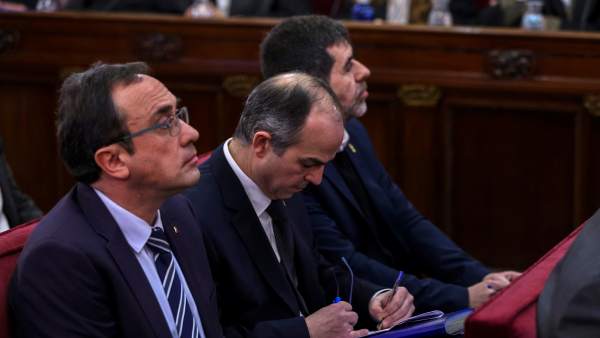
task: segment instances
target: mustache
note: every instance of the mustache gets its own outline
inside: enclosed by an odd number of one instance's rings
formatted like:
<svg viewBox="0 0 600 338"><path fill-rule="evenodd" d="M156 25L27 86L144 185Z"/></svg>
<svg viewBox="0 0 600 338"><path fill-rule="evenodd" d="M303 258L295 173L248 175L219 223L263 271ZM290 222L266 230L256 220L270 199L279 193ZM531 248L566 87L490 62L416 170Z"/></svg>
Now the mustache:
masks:
<svg viewBox="0 0 600 338"><path fill-rule="evenodd" d="M358 96L360 95L367 90L368 86L366 82L362 82L360 83L359 83L356 89L356 95Z"/></svg>

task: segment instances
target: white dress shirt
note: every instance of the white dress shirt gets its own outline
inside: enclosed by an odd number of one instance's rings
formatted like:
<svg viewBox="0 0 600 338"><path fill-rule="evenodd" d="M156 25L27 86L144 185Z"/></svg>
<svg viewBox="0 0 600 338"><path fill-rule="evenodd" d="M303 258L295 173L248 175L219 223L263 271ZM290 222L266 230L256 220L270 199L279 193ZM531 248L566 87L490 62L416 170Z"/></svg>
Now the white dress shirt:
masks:
<svg viewBox="0 0 600 338"><path fill-rule="evenodd" d="M265 195L262 191L240 168L233 158L228 148L231 138L223 144L223 149L226 160L240 181L244 189L261 224L269 242L278 261L281 262L275 239L272 220L270 216L266 211L271 202L271 199Z"/></svg>
<svg viewBox="0 0 600 338"><path fill-rule="evenodd" d="M113 217L133 251L135 256L144 272L158 302L171 332L173 338L179 338L176 327L171 308L167 298L154 262L152 250L146 244L151 234L151 229L153 226L117 204L99 190L94 189ZM199 326L200 337L205 338L205 335L197 308L184 276L178 264L176 257L173 255L176 270L182 283L185 294L193 316L196 322ZM160 210L157 210L156 220L154 226L164 229L160 215Z"/></svg>

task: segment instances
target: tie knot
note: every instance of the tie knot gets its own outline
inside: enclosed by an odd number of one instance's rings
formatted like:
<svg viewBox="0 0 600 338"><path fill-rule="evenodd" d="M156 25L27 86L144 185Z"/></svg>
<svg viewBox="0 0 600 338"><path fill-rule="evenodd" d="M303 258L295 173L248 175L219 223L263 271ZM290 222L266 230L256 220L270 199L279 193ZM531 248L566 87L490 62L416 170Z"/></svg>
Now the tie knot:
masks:
<svg viewBox="0 0 600 338"><path fill-rule="evenodd" d="M158 227L154 227L148 240L147 244L151 247L155 249L157 249L163 252L171 252L170 247L163 229L162 229Z"/></svg>
<svg viewBox="0 0 600 338"><path fill-rule="evenodd" d="M274 221L284 221L286 220L285 207L283 201L279 200L272 200L270 204L267 208L266 210L267 212Z"/></svg>

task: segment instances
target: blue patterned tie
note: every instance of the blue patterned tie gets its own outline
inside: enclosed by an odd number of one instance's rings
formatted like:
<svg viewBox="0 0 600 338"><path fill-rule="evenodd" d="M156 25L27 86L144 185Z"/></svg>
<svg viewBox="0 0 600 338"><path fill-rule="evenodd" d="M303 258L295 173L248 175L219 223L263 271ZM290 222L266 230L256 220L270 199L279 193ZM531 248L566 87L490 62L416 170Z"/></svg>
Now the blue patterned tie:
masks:
<svg viewBox="0 0 600 338"><path fill-rule="evenodd" d="M186 298L182 282L176 270L174 258L164 232L161 228L155 226L147 243L154 253L154 259L157 271L162 283L167 298L170 305L178 334L182 338L187 338L191 337L195 338L200 337L199 328L193 316Z"/></svg>

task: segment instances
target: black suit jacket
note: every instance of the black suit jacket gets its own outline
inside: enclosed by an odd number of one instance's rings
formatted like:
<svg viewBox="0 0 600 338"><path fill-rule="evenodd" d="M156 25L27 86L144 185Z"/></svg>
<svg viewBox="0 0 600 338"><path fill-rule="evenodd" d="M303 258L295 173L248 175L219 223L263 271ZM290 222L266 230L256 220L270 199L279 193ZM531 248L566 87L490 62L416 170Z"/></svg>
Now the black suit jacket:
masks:
<svg viewBox="0 0 600 338"><path fill-rule="evenodd" d="M195 2L192 0L70 0L65 9L76 10L117 11L144 12L153 12L179 14L183 14L188 7ZM309 1L289 0L231 0L230 11L230 16L272 16L281 17L294 15L311 14L311 6Z"/></svg>
<svg viewBox="0 0 600 338"><path fill-rule="evenodd" d="M40 217L42 213L37 207L31 198L22 192L18 187L6 160L3 142L0 138L0 186L2 194L3 204L2 212L4 213L7 218L10 227L12 227L26 222L32 219Z"/></svg>
<svg viewBox="0 0 600 338"><path fill-rule="evenodd" d="M323 180L319 186L310 186L304 193L305 201L320 250L328 259L338 259L342 256L347 257L357 275L379 285L392 285L401 269L405 272L403 284L415 298L417 312L435 309L454 311L468 306L468 293L466 287L478 282L491 271L463 251L432 223L419 213L393 181L377 158L365 128L358 120L353 119L345 124L351 139L346 151L371 204L374 215L367 215L345 180L332 162L326 165ZM418 279L414 275L431 277Z"/></svg>
<svg viewBox="0 0 600 338"><path fill-rule="evenodd" d="M197 185L185 193L196 207L202 208L197 215L206 232L206 247L217 288L220 310L220 320L227 338L238 337L274 338L279 337L309 337L304 318L299 316L301 309L296 303L294 294L275 256L253 207L237 177L227 162L221 145L201 168L201 179ZM306 303L309 314L330 303L337 294L334 273L337 277L342 298L347 299L349 284L346 273L342 273L323 260L315 249L314 241L302 200L299 196L287 200L287 210L294 239L295 265L298 277L298 288ZM361 316L368 318L367 309L368 301L378 287L356 280L353 303Z"/></svg>
<svg viewBox="0 0 600 338"><path fill-rule="evenodd" d="M537 316L538 338L577 338L600 337L600 214L598 210L595 215L587 221L584 227L563 258L556 266L548 278L537 304Z"/></svg>
<svg viewBox="0 0 600 338"><path fill-rule="evenodd" d="M561 29L578 30L596 30L600 29L600 3L596 0L572 0L572 13L571 17L568 16L562 0L545 0L544 7L544 13L557 16L561 19Z"/></svg>
<svg viewBox="0 0 600 338"><path fill-rule="evenodd" d="M9 298L17 336L24 337L171 337L170 331L150 285L130 246L108 210L93 190L87 185L77 184L44 218L31 235L18 261L11 285ZM214 286L203 246L202 234L197 226L188 201L181 195L168 200L161 209L161 215L166 234L196 303L207 338L222 336L218 318ZM173 231L176 224L178 232Z"/></svg>

